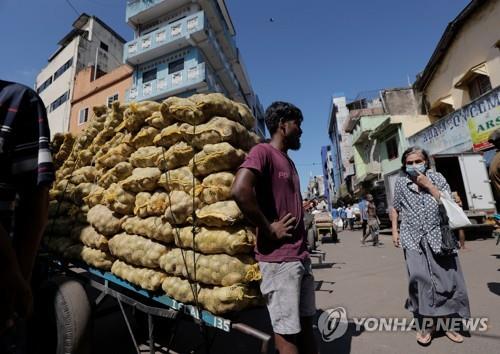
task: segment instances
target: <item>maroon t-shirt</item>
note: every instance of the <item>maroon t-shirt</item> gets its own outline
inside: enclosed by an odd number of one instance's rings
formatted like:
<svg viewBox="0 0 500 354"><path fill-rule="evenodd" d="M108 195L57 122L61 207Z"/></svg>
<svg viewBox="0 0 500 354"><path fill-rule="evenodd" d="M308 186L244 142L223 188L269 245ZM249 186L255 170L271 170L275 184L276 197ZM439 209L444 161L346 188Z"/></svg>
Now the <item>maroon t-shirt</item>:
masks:
<svg viewBox="0 0 500 354"><path fill-rule="evenodd" d="M255 190L259 206L270 223L279 220L290 212L296 219L293 230L291 231L292 237L287 237L280 240L274 240L260 235L257 228L256 260L267 262L287 262L306 259L309 255L306 246L306 233L303 220L304 216L299 177L292 160L283 152L266 143L262 143L255 146L250 152L240 168L247 168L255 172L258 176Z"/></svg>

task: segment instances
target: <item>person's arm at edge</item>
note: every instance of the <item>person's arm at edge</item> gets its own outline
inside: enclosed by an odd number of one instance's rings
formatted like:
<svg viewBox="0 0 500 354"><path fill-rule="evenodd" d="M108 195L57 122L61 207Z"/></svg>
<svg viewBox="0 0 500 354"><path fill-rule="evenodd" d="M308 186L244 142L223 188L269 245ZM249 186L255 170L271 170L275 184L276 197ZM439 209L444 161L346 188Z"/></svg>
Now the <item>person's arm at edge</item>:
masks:
<svg viewBox="0 0 500 354"><path fill-rule="evenodd" d="M392 237L393 243L395 247L399 247L400 243L398 227L398 219L399 215L397 210L393 207L391 210L391 215L392 233Z"/></svg>

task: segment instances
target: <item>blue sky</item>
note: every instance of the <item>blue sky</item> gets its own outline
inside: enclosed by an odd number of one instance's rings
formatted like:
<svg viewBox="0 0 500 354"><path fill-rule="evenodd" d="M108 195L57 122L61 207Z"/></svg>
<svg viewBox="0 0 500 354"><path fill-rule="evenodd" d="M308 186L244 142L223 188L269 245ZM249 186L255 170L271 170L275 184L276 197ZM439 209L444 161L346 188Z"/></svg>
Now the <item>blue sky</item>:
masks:
<svg viewBox="0 0 500 354"><path fill-rule="evenodd" d="M361 92L384 88L408 86L408 77L413 81L417 73L422 71L446 26L467 4L468 0L380 0L376 1L364 0L311 0L307 2L298 0L226 0L237 34L237 44L241 51L255 90L265 107L275 100L284 100L292 102L301 108L304 114L302 150L290 153L297 165L304 190L310 173L321 174L320 147L328 143L327 122L332 94L341 92L351 99ZM0 78L20 82L32 86L37 72L46 65L47 59L57 48L57 43L70 29L77 15L65 0L0 0L0 24L3 46L0 69ZM77 10L98 16L127 40L132 39L132 32L125 23L125 0L70 0Z"/></svg>

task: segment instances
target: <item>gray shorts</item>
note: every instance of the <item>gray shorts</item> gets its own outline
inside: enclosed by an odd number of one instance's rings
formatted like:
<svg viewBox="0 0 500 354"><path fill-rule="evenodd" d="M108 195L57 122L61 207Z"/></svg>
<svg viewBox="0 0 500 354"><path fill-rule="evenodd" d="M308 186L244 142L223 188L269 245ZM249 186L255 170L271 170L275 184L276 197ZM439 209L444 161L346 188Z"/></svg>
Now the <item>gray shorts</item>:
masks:
<svg viewBox="0 0 500 354"><path fill-rule="evenodd" d="M270 316L274 333L285 335L301 333L301 329L300 318L316 315L314 280L310 258L303 261L283 262L279 263L259 262L260 269L262 274L262 280L260 286L261 291L265 299Z"/></svg>

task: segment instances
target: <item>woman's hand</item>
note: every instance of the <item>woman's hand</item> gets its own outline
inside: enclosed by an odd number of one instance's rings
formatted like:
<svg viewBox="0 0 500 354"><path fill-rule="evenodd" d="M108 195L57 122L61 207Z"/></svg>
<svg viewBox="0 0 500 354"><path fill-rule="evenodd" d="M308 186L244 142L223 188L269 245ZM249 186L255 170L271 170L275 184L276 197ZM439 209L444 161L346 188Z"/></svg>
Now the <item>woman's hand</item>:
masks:
<svg viewBox="0 0 500 354"><path fill-rule="evenodd" d="M400 237L398 232L393 232L392 239L393 243L396 248L399 248L400 246Z"/></svg>
<svg viewBox="0 0 500 354"><path fill-rule="evenodd" d="M432 188L433 184L430 179L419 171L417 171L418 173L417 178L416 176L415 182L418 186L430 190L428 189Z"/></svg>

